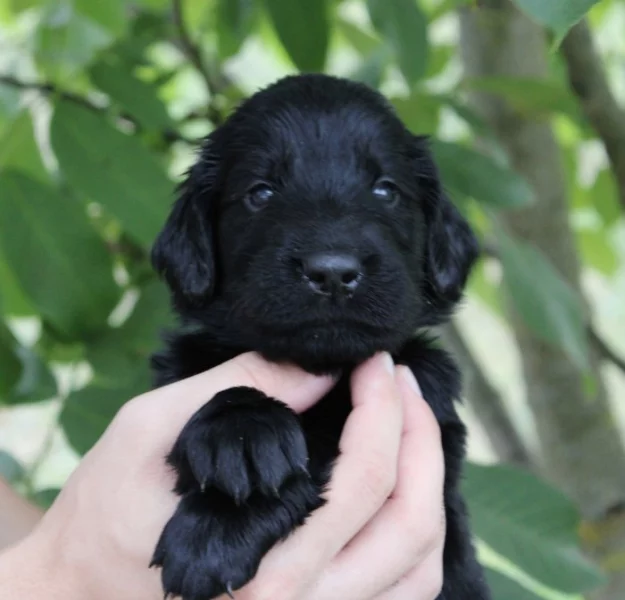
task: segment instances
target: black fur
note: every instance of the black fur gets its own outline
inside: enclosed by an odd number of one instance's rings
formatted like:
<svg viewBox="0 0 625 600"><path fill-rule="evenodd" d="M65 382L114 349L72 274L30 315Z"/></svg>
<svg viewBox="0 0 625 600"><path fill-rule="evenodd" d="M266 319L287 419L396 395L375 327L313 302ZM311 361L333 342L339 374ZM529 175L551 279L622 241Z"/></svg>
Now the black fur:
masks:
<svg viewBox="0 0 625 600"><path fill-rule="evenodd" d="M182 500L159 540L152 563L162 568L164 591L188 600L205 600L242 586L253 577L263 555L323 503L322 492L331 475L342 427L351 408L348 381L352 368L379 350L391 351L397 363L408 365L414 372L440 424L446 461L445 501L448 529L444 558L444 587L440 600L487 600L490 596L475 557L459 485L465 451L465 430L453 406L460 393L460 375L449 355L418 330L446 321L459 300L477 252L477 243L465 220L445 196L425 139L411 135L379 94L360 84L320 75L288 77L251 97L206 140L153 251L153 263L170 285L174 307L182 319L179 331L168 334L166 348L152 358L158 385L167 384L209 369L245 351L254 350L275 361L291 361L312 372L342 372L336 388L310 410L298 417L281 403L249 388L232 388L218 395L195 415L182 432L167 460L177 473L176 491ZM304 266L312 254L320 252L340 252L360 264L357 281L346 293L317 293Z"/></svg>

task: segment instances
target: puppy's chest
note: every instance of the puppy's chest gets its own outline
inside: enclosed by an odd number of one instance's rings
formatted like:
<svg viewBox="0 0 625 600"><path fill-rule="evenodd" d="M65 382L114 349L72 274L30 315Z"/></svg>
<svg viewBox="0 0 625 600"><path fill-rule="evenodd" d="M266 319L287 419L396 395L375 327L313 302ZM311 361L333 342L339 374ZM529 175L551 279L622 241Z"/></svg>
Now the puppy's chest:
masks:
<svg viewBox="0 0 625 600"><path fill-rule="evenodd" d="M324 466L335 459L338 455L339 442L344 425L352 408L349 380L349 375L343 375L334 388L310 409L301 415L302 426L305 432L310 458L314 468L315 463Z"/></svg>

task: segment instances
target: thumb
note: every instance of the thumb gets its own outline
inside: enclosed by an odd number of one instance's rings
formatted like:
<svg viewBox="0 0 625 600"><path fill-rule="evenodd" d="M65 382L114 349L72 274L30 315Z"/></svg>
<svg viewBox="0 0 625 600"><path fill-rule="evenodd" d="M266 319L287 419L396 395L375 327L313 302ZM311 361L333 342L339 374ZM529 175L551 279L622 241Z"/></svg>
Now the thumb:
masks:
<svg viewBox="0 0 625 600"><path fill-rule="evenodd" d="M335 384L336 380L329 376L315 376L295 366L278 364L269 362L256 353L246 353L205 372L157 389L142 395L134 401L141 403L149 402L150 410L164 417L168 423L168 429L175 437L192 415L216 394L228 388L242 386L255 388L285 403L296 412L303 412L323 397Z"/></svg>

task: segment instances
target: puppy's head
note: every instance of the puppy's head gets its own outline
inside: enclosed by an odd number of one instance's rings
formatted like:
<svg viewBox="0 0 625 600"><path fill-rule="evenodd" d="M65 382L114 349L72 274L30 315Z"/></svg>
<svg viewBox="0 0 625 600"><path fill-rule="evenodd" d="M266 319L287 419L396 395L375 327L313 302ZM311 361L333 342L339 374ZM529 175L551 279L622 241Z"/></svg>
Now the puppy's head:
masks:
<svg viewBox="0 0 625 600"><path fill-rule="evenodd" d="M205 141L198 162L191 168L173 210L153 249L153 265L169 282L177 309L185 316L227 329L245 348L258 350L273 360L292 360L313 371L357 363L379 350L397 350L418 327L442 322L459 300L471 266L477 255L477 243L464 219L445 196L425 140L409 133L380 94L354 82L318 75L288 77L251 97Z"/></svg>

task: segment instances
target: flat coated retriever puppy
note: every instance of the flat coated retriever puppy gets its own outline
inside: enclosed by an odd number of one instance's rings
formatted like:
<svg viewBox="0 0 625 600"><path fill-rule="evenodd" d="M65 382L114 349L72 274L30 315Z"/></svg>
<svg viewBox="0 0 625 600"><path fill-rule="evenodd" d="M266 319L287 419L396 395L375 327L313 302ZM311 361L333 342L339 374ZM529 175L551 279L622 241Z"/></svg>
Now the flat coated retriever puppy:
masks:
<svg viewBox="0 0 625 600"><path fill-rule="evenodd" d="M203 372L241 353L254 350L274 361L290 361L313 373L341 372L336 388L300 417L280 402L252 388L235 387L215 395L185 426L167 460L177 475L175 490L181 501L158 541L152 564L161 567L165 593L191 600L206 600L241 587L254 577L262 557L323 503L322 492L329 481L341 431L350 409L349 376L354 367L378 351L386 350L413 371L440 424L446 462L445 503L448 530L444 558L443 600L487 600L490 596L475 556L459 484L465 451L465 429L453 406L460 393L460 375L451 357L422 331L447 319L462 296L464 285L478 253L478 245L467 223L443 192L437 170L424 138L411 135L382 96L362 84L322 75L300 75L285 78L252 96L204 141L198 161L190 170L152 254L154 267L167 280L181 327L166 335L166 348L152 358L158 386Z"/></svg>

